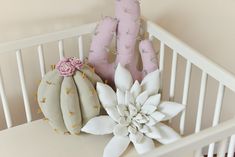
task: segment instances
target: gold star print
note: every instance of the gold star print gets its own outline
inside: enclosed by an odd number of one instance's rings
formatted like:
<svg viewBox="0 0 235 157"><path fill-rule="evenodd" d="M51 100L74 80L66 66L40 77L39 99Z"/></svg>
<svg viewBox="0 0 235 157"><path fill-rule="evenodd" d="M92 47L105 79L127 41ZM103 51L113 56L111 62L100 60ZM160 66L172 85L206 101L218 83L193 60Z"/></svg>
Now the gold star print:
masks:
<svg viewBox="0 0 235 157"><path fill-rule="evenodd" d="M105 84L108 84L108 80L105 80Z"/></svg>
<svg viewBox="0 0 235 157"><path fill-rule="evenodd" d="M46 98L41 98L43 99L39 102L44 103L46 102Z"/></svg>
<svg viewBox="0 0 235 157"><path fill-rule="evenodd" d="M43 118L43 121L48 122L50 120L47 118Z"/></svg>
<svg viewBox="0 0 235 157"><path fill-rule="evenodd" d="M71 94L75 93L74 92L73 88L66 88L66 93L67 95Z"/></svg>
<svg viewBox="0 0 235 157"><path fill-rule="evenodd" d="M90 90L93 96L94 95L96 94L96 90L93 88L90 89Z"/></svg>
<svg viewBox="0 0 235 157"><path fill-rule="evenodd" d="M51 65L51 70L54 70L56 66L57 65Z"/></svg>
<svg viewBox="0 0 235 157"><path fill-rule="evenodd" d="M72 134L68 131L63 133L65 134L63 135L70 135Z"/></svg>
<svg viewBox="0 0 235 157"><path fill-rule="evenodd" d="M73 126L72 124L72 128L77 128L78 126L78 124L74 124Z"/></svg>
<svg viewBox="0 0 235 157"><path fill-rule="evenodd" d="M70 111L69 114L71 116L72 116L76 113Z"/></svg>
<svg viewBox="0 0 235 157"><path fill-rule="evenodd" d="M46 81L46 84L50 85L54 85L55 84L49 81Z"/></svg>
<svg viewBox="0 0 235 157"><path fill-rule="evenodd" d="M86 77L85 73L83 71L82 76L82 78L85 79Z"/></svg>

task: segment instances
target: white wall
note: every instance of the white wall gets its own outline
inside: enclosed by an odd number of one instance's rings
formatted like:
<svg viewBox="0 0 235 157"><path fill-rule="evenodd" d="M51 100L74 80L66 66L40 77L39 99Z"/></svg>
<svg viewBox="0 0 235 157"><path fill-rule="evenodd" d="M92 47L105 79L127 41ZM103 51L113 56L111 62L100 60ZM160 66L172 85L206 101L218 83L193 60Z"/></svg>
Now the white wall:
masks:
<svg viewBox="0 0 235 157"><path fill-rule="evenodd" d="M235 74L235 64L234 60L235 56L234 50L235 50L235 0L141 0L142 14L146 17L157 23L205 55L231 72ZM18 39L35 35L64 29L99 20L102 15L113 15L113 0L49 0L0 0L0 42ZM20 92L20 87L14 85L19 83L19 80L12 81L12 78L17 78L15 59L14 54L0 56L0 63L5 75L4 80L8 86L6 88L9 98L9 102L11 105L11 109L17 116L13 119L16 125L23 122L26 117L22 117L23 112L22 108L23 104ZM36 85L39 80L39 72L37 66L33 68L34 74L28 73L33 70L31 65L37 62L36 57L36 53L30 53L29 50L25 50L24 60L26 68L27 78L33 84L28 84L31 98L30 103L35 104L33 96L37 89ZM209 84L211 93L207 95L208 97L207 103L209 104L206 111L210 112L210 114L205 113L207 120L204 125L210 125L213 113L209 111L213 110L214 100L211 99L216 96L216 82L211 81L214 83ZM226 94L226 107L223 112L224 120L234 115L235 109L232 99L233 95L228 91ZM198 86L192 85L190 89L190 100L197 100L196 94L199 89ZM199 83L200 79L200 72L194 67L193 80ZM180 91L183 91L178 84L176 92L176 99L180 100ZM196 111L196 107L190 107L192 108L187 115L190 119L191 114L195 115ZM0 128L5 126L2 113L0 111ZM194 130L190 121L188 121L188 132ZM54 50L55 45L48 49L46 55L51 56L50 50ZM183 74L183 64L179 69L179 74ZM75 52L68 48L70 56ZM33 106L33 112L37 110L38 106ZM35 119L41 116L35 114L34 117ZM49 58L55 62L57 58Z"/></svg>

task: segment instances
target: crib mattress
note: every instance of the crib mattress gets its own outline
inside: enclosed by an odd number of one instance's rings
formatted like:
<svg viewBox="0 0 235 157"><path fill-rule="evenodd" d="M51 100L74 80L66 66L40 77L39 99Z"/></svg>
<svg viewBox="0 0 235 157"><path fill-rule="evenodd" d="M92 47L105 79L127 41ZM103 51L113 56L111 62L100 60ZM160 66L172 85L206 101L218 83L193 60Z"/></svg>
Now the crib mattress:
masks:
<svg viewBox="0 0 235 157"><path fill-rule="evenodd" d="M81 133L79 136L67 135L62 135L54 132L46 122L42 120L38 120L30 123L19 126L6 130L0 132L0 151L2 157L102 157L103 150L105 146L108 142L112 136L111 135L103 136L97 136L85 134ZM134 157L138 156L132 145L130 145L123 157ZM185 157L191 157L191 154L186 154Z"/></svg>

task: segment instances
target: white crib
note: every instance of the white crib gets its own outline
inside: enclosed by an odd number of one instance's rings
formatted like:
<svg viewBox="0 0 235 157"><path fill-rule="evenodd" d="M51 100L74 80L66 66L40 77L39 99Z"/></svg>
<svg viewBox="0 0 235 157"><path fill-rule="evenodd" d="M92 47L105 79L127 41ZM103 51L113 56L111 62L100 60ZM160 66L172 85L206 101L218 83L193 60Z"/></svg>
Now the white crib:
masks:
<svg viewBox="0 0 235 157"><path fill-rule="evenodd" d="M226 87L235 93L235 77L219 66L215 64L195 50L188 46L159 26L149 21L145 22L145 28L149 35L149 39L158 40L159 44L159 54L160 68L163 72L167 71L165 65L165 56L169 53L166 49L166 46L172 50L172 57L170 69L170 80L168 84L169 90L165 90L168 94L167 99L174 100L176 83L177 67L177 62L180 56L186 61L186 67L184 71L182 95L181 103L187 106L188 102L189 89L191 76L192 66L199 68L201 72L201 80L198 86L200 86L196 116L195 128L194 133L186 136L180 140L174 143L156 148L155 150L143 156L150 157L181 157L190 155L197 157L206 154L211 157L215 154L220 157L226 156L233 157L235 149L235 119L233 118L227 121L220 123L220 115L223 102L224 94ZM27 121L27 123L19 126L13 127L12 117L14 117L10 111L8 102L9 98L6 93L5 89L4 78L0 67L0 94L7 127L8 128L0 132L0 156L5 157L11 157L15 156L28 157L34 156L35 157L46 157L83 156L90 157L101 156L103 148L110 138L109 136L100 137L83 134L75 137L56 134L43 120L37 120L33 121L29 94L27 84L27 79L25 79L25 69L22 58L23 49L28 48L33 46L37 46L37 50L41 77L45 76L46 70L44 51L44 44L52 42L58 42L59 58L64 57L64 40L71 37L75 38L78 46L79 54L80 59L84 60L85 56L84 43L84 35L92 33L97 23L93 23L62 31L33 37L6 43L0 44L0 53L1 57L9 52L14 51L16 58L20 83ZM202 130L201 125L202 125L206 88L208 81L208 77L211 77L218 82L218 89L217 93L212 127ZM185 133L185 127L187 108L186 111L180 115L179 122L179 131L183 136ZM124 156L136 156L135 151L131 147ZM165 91L164 85L161 91ZM218 147L215 147L215 143L218 143ZM163 83L166 80L162 78ZM208 148L203 150L204 146Z"/></svg>

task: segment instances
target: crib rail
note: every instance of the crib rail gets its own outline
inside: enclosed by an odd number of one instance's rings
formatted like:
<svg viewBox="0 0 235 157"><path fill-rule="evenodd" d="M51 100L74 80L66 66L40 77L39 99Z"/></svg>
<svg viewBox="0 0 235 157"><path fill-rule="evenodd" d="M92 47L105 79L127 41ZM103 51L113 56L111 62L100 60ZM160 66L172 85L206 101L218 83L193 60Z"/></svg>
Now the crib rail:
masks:
<svg viewBox="0 0 235 157"><path fill-rule="evenodd" d="M197 66L202 72L200 88L197 114L195 130L196 134L185 138L174 145L174 144L160 148L153 154L148 155L157 156L155 155L163 156L166 152L167 148L172 151L168 153L172 153L178 149L180 150L184 146L194 150L198 149L195 154L195 156L201 156L201 147L199 147L199 142L203 142L203 146L210 144L208 153L208 157L212 157L214 152L215 142L222 140L219 151L223 155L224 147L227 143L227 138L231 136L228 151L229 155L228 157L232 157L235 145L235 136L232 136L235 132L234 120L218 125L219 123L221 110L225 89L228 88L235 92L235 77L231 74L202 55L175 37L159 26L149 21L145 21L146 30L149 34L149 38L152 39L157 38L160 42L160 57L159 70L164 71L165 46L171 47L173 53L172 58L171 72L169 96L169 100L174 100L175 95L176 75L178 55L179 55L186 59L186 69L184 79L184 86L183 91L182 104L186 105L188 100L190 82L192 65ZM58 47L59 57L63 58L65 54L64 51L64 40L67 38L76 37L79 50L79 56L82 61L84 58L83 35L92 33L97 23L93 23L66 30L48 34L1 44L0 45L0 55L11 51L15 51L22 93L26 114L27 122L32 121L32 116L26 85L23 63L22 64L21 50L28 47L37 46L38 58L39 60L41 77L45 76L45 62L43 45L49 42L58 42ZM201 132L202 113L203 113L207 81L209 75L219 82L217 97L214 114L212 128ZM4 81L1 72L1 66L0 69L0 94L7 125L8 128L13 126L4 85ZM184 136L185 128L185 113L187 110L182 113L180 120L180 133ZM219 138L215 137L221 133Z"/></svg>
<svg viewBox="0 0 235 157"><path fill-rule="evenodd" d="M145 157L169 157L178 156L176 157L184 156L185 151L190 152L199 149L213 142L219 141L227 138L235 132L235 119L231 119L231 120L224 122L219 125L215 127L209 128L200 132L201 133L194 134L184 138L183 139L171 144L163 146L145 155ZM233 157L234 150L227 156L232 157ZM217 156L221 157L225 155L225 152L223 155L219 155Z"/></svg>
<svg viewBox="0 0 235 157"><path fill-rule="evenodd" d="M176 72L177 66L177 56L180 55L187 60L185 76L183 93L182 104L186 105L188 96L189 83L191 72L191 68L192 64L199 68L202 71L201 84L199 96L198 109L197 113L196 122L195 133L201 132L202 112L203 114L205 95L206 91L207 79L209 75L216 80L217 80L219 84L214 114L212 127L216 127L219 123L221 111L224 95L225 87L235 92L235 77L230 73L225 70L218 65L214 63L209 59L202 55L198 52L187 45L159 26L147 20L146 25L146 29L152 39L156 38L161 42L160 47L160 70L164 71L164 65L165 45L172 49L172 61L171 74L169 96L169 100L173 100L175 91ZM233 134L227 134L227 137L231 136L229 147L230 152L229 157L232 157L235 145L234 144L234 136L232 136L235 133L233 130ZM185 122L185 111L181 114L180 125L180 133L184 136ZM209 145L208 153L208 157L213 157L215 146L215 142ZM227 143L227 139L224 139L221 143L219 150L222 151L222 147L224 149ZM198 157L202 154L200 149L195 152L195 157Z"/></svg>

